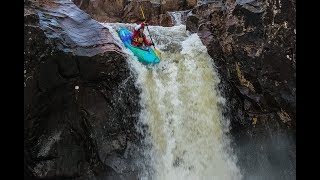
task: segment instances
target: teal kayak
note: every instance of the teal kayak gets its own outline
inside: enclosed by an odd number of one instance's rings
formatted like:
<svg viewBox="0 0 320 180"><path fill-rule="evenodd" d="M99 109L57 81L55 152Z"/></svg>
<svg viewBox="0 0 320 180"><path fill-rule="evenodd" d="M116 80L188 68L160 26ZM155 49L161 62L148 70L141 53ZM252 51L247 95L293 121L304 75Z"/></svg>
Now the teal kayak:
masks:
<svg viewBox="0 0 320 180"><path fill-rule="evenodd" d="M138 59L141 62L145 64L156 64L160 62L160 60L158 56L157 56L152 48L148 47L146 48L148 49L142 49L138 47L132 46L131 43L132 32L125 28L121 28L119 32L120 39L121 39L125 46L125 47L129 48Z"/></svg>

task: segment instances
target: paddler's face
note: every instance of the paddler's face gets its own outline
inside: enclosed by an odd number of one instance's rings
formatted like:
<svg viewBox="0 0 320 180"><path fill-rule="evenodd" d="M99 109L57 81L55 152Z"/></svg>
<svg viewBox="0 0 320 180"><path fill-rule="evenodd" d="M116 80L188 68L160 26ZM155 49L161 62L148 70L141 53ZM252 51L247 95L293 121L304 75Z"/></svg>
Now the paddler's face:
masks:
<svg viewBox="0 0 320 180"><path fill-rule="evenodd" d="M140 30L140 33L143 33L144 32L144 28L140 28L139 32Z"/></svg>

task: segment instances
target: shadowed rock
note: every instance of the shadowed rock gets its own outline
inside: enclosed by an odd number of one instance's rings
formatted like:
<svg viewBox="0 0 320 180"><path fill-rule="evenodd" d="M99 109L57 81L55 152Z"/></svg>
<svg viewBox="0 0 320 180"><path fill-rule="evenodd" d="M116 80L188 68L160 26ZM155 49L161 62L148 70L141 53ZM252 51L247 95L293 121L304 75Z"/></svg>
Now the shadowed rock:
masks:
<svg viewBox="0 0 320 180"><path fill-rule="evenodd" d="M72 2L65 0L43 1L25 1L24 29L25 35L24 46L24 155L25 177L56 179L113 179L126 178L136 179L139 168L134 165L135 159L139 154L128 153L128 144L138 144L139 136L135 131L134 124L137 120L139 109L139 100L138 91L134 84L134 78L130 73L126 59L121 50L115 43L112 36L107 29L76 7ZM136 148L130 152L139 152L138 146L130 146ZM114 166L118 161L122 162L119 167Z"/></svg>
<svg viewBox="0 0 320 180"><path fill-rule="evenodd" d="M142 19L142 14L140 8L140 4L144 12L145 17L148 22L153 25L169 26L173 26L172 20L167 13L173 11L178 11L191 9L197 5L197 0L186 0L182 1L172 0L164 0L166 1L158 0L142 0L144 1L136 0L131 1L127 0L97 0L93 1L87 0L74 0L73 2L80 8L92 16L92 18L98 21L103 22L114 22L135 23L139 23Z"/></svg>
<svg viewBox="0 0 320 180"><path fill-rule="evenodd" d="M244 179L263 179L268 177L272 179L290 179L295 178L295 139L296 117L296 70L295 1L261 1L257 0L241 1L222 0L195 7L187 18L186 27L192 32L197 32L217 66L221 81L220 87L227 100L227 106L224 113L231 121L231 134L234 139L234 148L239 158L238 163L244 175Z"/></svg>

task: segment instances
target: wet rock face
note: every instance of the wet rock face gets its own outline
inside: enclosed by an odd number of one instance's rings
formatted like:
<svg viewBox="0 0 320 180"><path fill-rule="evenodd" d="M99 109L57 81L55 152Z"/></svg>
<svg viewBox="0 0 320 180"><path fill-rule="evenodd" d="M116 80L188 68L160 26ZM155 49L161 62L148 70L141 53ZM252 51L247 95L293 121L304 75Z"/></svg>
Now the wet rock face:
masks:
<svg viewBox="0 0 320 180"><path fill-rule="evenodd" d="M140 8L140 4L144 12L145 17L148 22L153 25L169 26L173 26L170 16L166 13L173 11L180 11L184 10L191 9L197 5L197 0L185 0L181 1L173 0L142 0L144 1L136 0L131 1L127 0L97 0L93 1L87 0L73 0L74 3L81 9L86 12L94 19L101 22L113 22L134 23L138 23L142 21L142 14Z"/></svg>
<svg viewBox="0 0 320 180"><path fill-rule="evenodd" d="M164 13L166 14L161 14L157 16L153 17L152 18L150 21L148 21L149 24L162 26L166 27L173 26L174 24L173 20L172 19L172 18L169 13Z"/></svg>
<svg viewBox="0 0 320 180"><path fill-rule="evenodd" d="M160 14L160 5L158 4L152 3L149 1L140 1L142 2L136 1L132 1L126 5L124 9L124 13L123 13L121 22L135 23L139 23L143 20L143 16L140 7L140 5L142 9L146 20L149 22L151 19L151 18L156 16Z"/></svg>
<svg viewBox="0 0 320 180"><path fill-rule="evenodd" d="M165 13L169 11L179 11L193 8L197 3L197 1L195 0L184 0L180 1L174 0L162 0L161 2L160 0L161 8L161 13Z"/></svg>
<svg viewBox="0 0 320 180"><path fill-rule="evenodd" d="M295 127L295 24L295 19L291 17L295 12L295 7L293 2L284 2L280 5L270 3L266 4L260 4L260 1L253 1L248 4L259 4L263 7L248 8L252 5L244 4L240 5L231 1L226 1L222 6L217 3L208 4L195 8L187 18L186 27L192 32L197 32L201 37L203 42L208 48L209 53L215 60L220 68L226 68L221 73L229 79L237 83L235 89L245 98L249 98L252 102L249 104L256 104L259 108L251 110L268 112L268 110L276 112L281 109L286 112L292 121L284 123L290 127ZM246 107L249 108L248 102ZM264 9L262 13L260 9Z"/></svg>
<svg viewBox="0 0 320 180"><path fill-rule="evenodd" d="M89 0L73 0L74 3L81 9L86 12L94 19L100 22L120 22L121 20L121 16L122 16L125 5L130 2L127 0L97 0L93 1Z"/></svg>
<svg viewBox="0 0 320 180"><path fill-rule="evenodd" d="M268 173L274 179L295 177L295 144L296 110L296 70L295 1L233 1L225 0L199 6L192 10L192 15L188 16L186 24L188 30L198 33L215 63L220 76L221 82L220 86L227 100L226 116L231 120L231 134L234 138L234 148L239 158L238 162L246 179L261 177L266 177Z"/></svg>
<svg viewBox="0 0 320 180"><path fill-rule="evenodd" d="M135 156L132 152L138 153L137 144L139 138L133 125L137 121L139 109L139 93L134 84L134 79L131 75L125 58L122 54L120 48L116 46L111 35L108 30L93 20L79 9L71 2L67 0L58 1L25 1L24 30L25 34L24 47L24 156L25 176L43 178L117 178L122 177L135 179L138 169L132 164Z"/></svg>

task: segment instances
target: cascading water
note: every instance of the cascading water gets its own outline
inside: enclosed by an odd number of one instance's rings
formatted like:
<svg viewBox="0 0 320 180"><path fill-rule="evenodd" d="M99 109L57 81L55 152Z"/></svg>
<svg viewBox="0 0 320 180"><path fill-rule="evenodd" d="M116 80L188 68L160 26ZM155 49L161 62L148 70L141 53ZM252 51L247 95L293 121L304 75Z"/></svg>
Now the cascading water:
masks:
<svg viewBox="0 0 320 180"><path fill-rule="evenodd" d="M219 82L219 78L215 71L214 65L212 60L197 34L190 34L186 29L185 25L171 27L149 26L149 29L157 49L161 50L161 62L154 66L147 66L140 63L129 50L124 47L118 35L118 30L122 27L126 27L132 31L134 24L110 23L101 23L109 29L118 43L128 55L128 63L137 77L137 85L141 90L141 101L142 110L140 114L140 121L136 128L142 133L146 131L144 140L146 147L152 147L144 149L145 156L143 173L139 176L142 179L173 180L185 180L208 179L231 180L243 178L236 164L236 159L231 150L228 137L225 135L228 130L228 121L221 115L221 109L224 102L224 98L220 96L216 86ZM147 37L150 37L147 31L145 31Z"/></svg>
<svg viewBox="0 0 320 180"><path fill-rule="evenodd" d="M184 11L176 11L168 12L172 19L173 19L174 25L178 26L184 24L185 24L186 20L187 14L191 12L191 10L186 10Z"/></svg>

